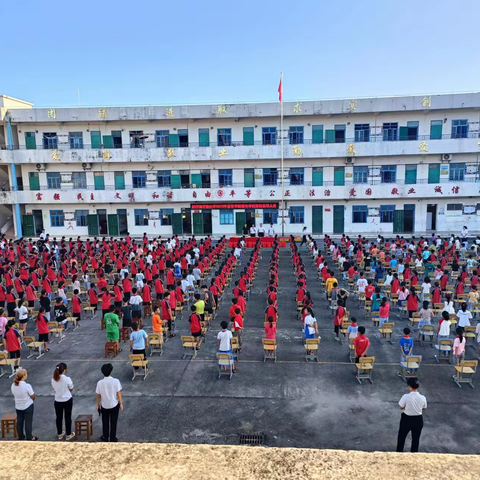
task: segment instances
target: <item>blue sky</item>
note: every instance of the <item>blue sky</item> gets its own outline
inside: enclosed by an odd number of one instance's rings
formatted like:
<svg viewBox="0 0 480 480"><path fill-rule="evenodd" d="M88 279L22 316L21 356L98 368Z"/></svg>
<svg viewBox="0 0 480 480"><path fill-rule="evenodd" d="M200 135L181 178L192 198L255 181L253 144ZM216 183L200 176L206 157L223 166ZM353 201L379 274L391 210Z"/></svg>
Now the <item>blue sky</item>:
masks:
<svg viewBox="0 0 480 480"><path fill-rule="evenodd" d="M480 4L479 0L465 0L459 3L443 0L364 1L282 0L165 1L86 0L78 2L52 0L0 1L0 17L2 21L2 40L0 44L0 92L33 102L37 106L59 106L78 105L77 89L83 105L178 104L219 102L276 101L280 71L284 72L284 100L468 91L480 89L480 68L478 38Z"/></svg>

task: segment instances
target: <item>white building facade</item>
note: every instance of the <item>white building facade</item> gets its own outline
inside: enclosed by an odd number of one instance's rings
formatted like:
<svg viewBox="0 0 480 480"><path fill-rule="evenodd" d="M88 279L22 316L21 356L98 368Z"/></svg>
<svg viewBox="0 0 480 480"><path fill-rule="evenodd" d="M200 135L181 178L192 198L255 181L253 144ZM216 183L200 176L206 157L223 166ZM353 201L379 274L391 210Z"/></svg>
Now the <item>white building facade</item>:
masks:
<svg viewBox="0 0 480 480"><path fill-rule="evenodd" d="M36 237L43 228L53 236L139 236L145 232L151 235L236 235L245 226L274 223L277 234L299 233L305 225L313 234L422 234L428 232L459 232L464 224L473 232L480 231L479 152L480 93L464 94L295 102L284 103L284 131L280 131L280 107L279 103L178 106L71 108L32 108L32 104L0 95L0 222L3 232L13 220L16 236ZM284 170L281 169L281 135L284 139ZM281 209L283 176L285 209Z"/></svg>

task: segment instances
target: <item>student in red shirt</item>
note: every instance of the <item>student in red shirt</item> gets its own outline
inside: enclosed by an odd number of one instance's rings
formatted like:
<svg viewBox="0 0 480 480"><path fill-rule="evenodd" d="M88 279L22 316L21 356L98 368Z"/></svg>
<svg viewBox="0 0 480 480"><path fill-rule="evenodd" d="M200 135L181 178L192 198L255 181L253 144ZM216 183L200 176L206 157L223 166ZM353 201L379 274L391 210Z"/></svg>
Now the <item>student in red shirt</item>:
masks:
<svg viewBox="0 0 480 480"><path fill-rule="evenodd" d="M123 290L121 286L119 284L120 279L117 278L114 282L114 288L113 286L114 296L114 304L116 308L120 309L122 306Z"/></svg>
<svg viewBox="0 0 480 480"><path fill-rule="evenodd" d="M240 291L239 294L238 298L237 296L238 306L243 314L241 315L244 315L246 307L246 301L243 292Z"/></svg>
<svg viewBox="0 0 480 480"><path fill-rule="evenodd" d="M92 282L90 285L90 289L88 291L89 300L91 308L92 307L94 307L94 313L98 312L97 311L98 301L98 297L97 293L95 289L96 284Z"/></svg>
<svg viewBox="0 0 480 480"><path fill-rule="evenodd" d="M78 295L79 295L79 290L75 289L73 293L75 294L72 298L72 311L73 317L77 318L77 325L79 325L81 318L81 301Z"/></svg>
<svg viewBox="0 0 480 480"><path fill-rule="evenodd" d="M413 318L413 313L417 312L418 308L418 297L415 292L415 288L411 286L410 290L410 294L407 297L407 307L409 318Z"/></svg>
<svg viewBox="0 0 480 480"><path fill-rule="evenodd" d="M355 349L355 363L359 363L360 357L367 356L368 348L369 350L370 343L369 339L365 335L365 327L359 325L358 330L358 334L355 338L353 342Z"/></svg>
<svg viewBox="0 0 480 480"><path fill-rule="evenodd" d="M167 321L168 325L169 336L171 337L175 336L173 332L172 331L172 312L169 300L170 292L165 292L163 295L163 299L161 303L161 317L163 321Z"/></svg>
<svg viewBox="0 0 480 480"><path fill-rule="evenodd" d="M27 283L26 290L26 299L28 303L28 308L34 308L35 301L36 299L36 295L33 286L32 287L31 283Z"/></svg>
<svg viewBox="0 0 480 480"><path fill-rule="evenodd" d="M340 341L340 337L339 337L341 325L343 324L345 314L345 310L343 306L338 306L334 319L334 331L336 336L335 339L336 341Z"/></svg>
<svg viewBox="0 0 480 480"><path fill-rule="evenodd" d="M128 302L130 300L132 289L132 285L131 280L126 275L123 281L123 287L124 301ZM133 274L132 277L133 279Z"/></svg>
<svg viewBox="0 0 480 480"><path fill-rule="evenodd" d="M370 279L366 281L368 283L366 287L365 288L365 296L367 300L371 300L373 293L375 293L375 288L372 284L372 280Z"/></svg>
<svg viewBox="0 0 480 480"><path fill-rule="evenodd" d="M171 268L167 271L166 276L166 278L167 288L171 286L173 286L174 288L175 283L175 279L174 272L172 268Z"/></svg>
<svg viewBox="0 0 480 480"><path fill-rule="evenodd" d="M239 347L238 352L241 352L242 340L243 324L243 320L240 308L236 307L234 314L235 313L234 317L231 318L234 328L234 337L238 338Z"/></svg>
<svg viewBox="0 0 480 480"><path fill-rule="evenodd" d="M109 292L108 291L106 287L105 286L102 290L101 300L102 304L102 319L108 313L110 308L111 302L113 298Z"/></svg>
<svg viewBox="0 0 480 480"><path fill-rule="evenodd" d="M231 319L235 317L235 311L238 307L238 299L234 297L233 299L232 297L232 305L230 306L229 313L229 318Z"/></svg>
<svg viewBox="0 0 480 480"><path fill-rule="evenodd" d="M195 338L196 342L196 348L198 349L200 345L201 333L201 321L200 317L201 316L196 313L196 307L197 306L193 305L190 307L192 312L189 318L190 327L191 335Z"/></svg>
<svg viewBox="0 0 480 480"><path fill-rule="evenodd" d="M44 348L45 352L49 352L48 346L49 336L49 329L47 321L44 314L46 311L42 308L40 308L36 319L38 334L38 342L44 342Z"/></svg>
<svg viewBox="0 0 480 480"><path fill-rule="evenodd" d="M273 301L268 300L268 304L267 307L265 311L265 321L269 321L270 316L276 324L277 320L277 315L278 317L277 308L273 305Z"/></svg>
<svg viewBox="0 0 480 480"><path fill-rule="evenodd" d="M10 359L15 359L14 370L16 370L19 368L21 355L21 336L19 332L13 327L15 324L15 320L9 320L5 327L5 331L3 335L3 341L5 350L8 351Z"/></svg>

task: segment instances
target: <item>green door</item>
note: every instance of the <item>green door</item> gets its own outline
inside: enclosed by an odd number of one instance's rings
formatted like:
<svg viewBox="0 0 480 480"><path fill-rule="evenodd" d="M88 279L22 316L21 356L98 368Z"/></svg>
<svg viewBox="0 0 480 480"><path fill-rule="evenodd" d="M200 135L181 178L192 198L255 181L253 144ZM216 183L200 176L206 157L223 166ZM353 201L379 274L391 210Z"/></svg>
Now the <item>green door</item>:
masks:
<svg viewBox="0 0 480 480"><path fill-rule="evenodd" d="M171 175L171 188L174 189L180 189L181 187L181 176L179 175Z"/></svg>
<svg viewBox="0 0 480 480"><path fill-rule="evenodd" d="M209 145L209 130L207 129L199 129L199 146L202 147L208 147Z"/></svg>
<svg viewBox="0 0 480 480"><path fill-rule="evenodd" d="M315 144L319 144L323 143L323 125L313 125L312 128L312 143Z"/></svg>
<svg viewBox="0 0 480 480"><path fill-rule="evenodd" d="M394 210L393 221L393 233L400 233L404 232L404 210L396 210L398 209Z"/></svg>
<svg viewBox="0 0 480 480"><path fill-rule="evenodd" d="M334 167L334 186L344 186L345 184L345 167Z"/></svg>
<svg viewBox="0 0 480 480"><path fill-rule="evenodd" d="M30 237L35 236L34 217L33 215L23 215L22 218L22 225L23 233L24 237Z"/></svg>
<svg viewBox="0 0 480 480"><path fill-rule="evenodd" d="M417 165L406 165L405 168L405 184L416 184L417 182Z"/></svg>
<svg viewBox="0 0 480 480"><path fill-rule="evenodd" d="M172 226L173 234L179 235L183 234L183 222L182 213L173 213L172 216Z"/></svg>
<svg viewBox="0 0 480 480"><path fill-rule="evenodd" d="M119 234L119 228L118 215L116 214L108 214L107 218L108 222L108 234L111 236L118 236Z"/></svg>
<svg viewBox="0 0 480 480"><path fill-rule="evenodd" d="M179 147L179 135L177 134L169 134L169 147Z"/></svg>
<svg viewBox="0 0 480 480"><path fill-rule="evenodd" d="M125 188L125 179L124 172L114 172L114 176L115 188L117 190L124 190Z"/></svg>
<svg viewBox="0 0 480 480"><path fill-rule="evenodd" d="M245 218L246 220L245 212L236 212L235 215L236 235L242 235L244 224L246 223Z"/></svg>
<svg viewBox="0 0 480 480"><path fill-rule="evenodd" d="M88 235L90 235L95 236L99 234L98 222L98 218L97 214L88 214L87 217Z"/></svg>
<svg viewBox="0 0 480 480"><path fill-rule="evenodd" d="M243 130L243 144L247 146L255 145L254 144L254 131L253 127L244 127Z"/></svg>
<svg viewBox="0 0 480 480"><path fill-rule="evenodd" d="M35 132L25 132L26 149L36 149L36 143Z"/></svg>
<svg viewBox="0 0 480 480"><path fill-rule="evenodd" d="M108 149L113 148L114 145L113 140L113 136L109 135L104 135L103 138L103 148Z"/></svg>
<svg viewBox="0 0 480 480"><path fill-rule="evenodd" d="M429 164L428 177L428 182L429 184L438 183L440 182L440 164Z"/></svg>
<svg viewBox="0 0 480 480"><path fill-rule="evenodd" d="M39 176L38 172L29 172L29 182L30 190L40 190L39 177Z"/></svg>
<svg viewBox="0 0 480 480"><path fill-rule="evenodd" d="M431 123L430 139L432 140L437 139L442 139L442 133L443 121L441 120L432 120Z"/></svg>
<svg viewBox="0 0 480 480"><path fill-rule="evenodd" d="M325 139L326 143L335 143L335 130L326 130L325 133Z"/></svg>
<svg viewBox="0 0 480 480"><path fill-rule="evenodd" d="M312 233L315 234L319 234L323 233L323 207L321 206L313 206L312 209Z"/></svg>
<svg viewBox="0 0 480 480"><path fill-rule="evenodd" d="M201 188L202 184L202 181L201 174L191 174L191 180L192 188Z"/></svg>
<svg viewBox="0 0 480 480"><path fill-rule="evenodd" d="M248 188L251 188L255 186L254 171L254 169L245 169L244 172L244 186Z"/></svg>
<svg viewBox="0 0 480 480"><path fill-rule="evenodd" d="M312 186L323 186L323 168L321 167L314 167L312 173Z"/></svg>
<svg viewBox="0 0 480 480"><path fill-rule="evenodd" d="M203 234L203 214L201 213L193 213L193 234Z"/></svg>
<svg viewBox="0 0 480 480"><path fill-rule="evenodd" d="M344 211L345 207L342 205L336 205L334 206L333 217L333 233L339 233L343 234L344 232Z"/></svg>
<svg viewBox="0 0 480 480"><path fill-rule="evenodd" d="M91 138L91 148L94 149L100 149L101 147L102 140L101 139L101 132L99 131L92 131L90 132Z"/></svg>
<svg viewBox="0 0 480 480"><path fill-rule="evenodd" d="M399 139L400 141L404 141L408 140L408 127L400 127L399 130Z"/></svg>
<svg viewBox="0 0 480 480"><path fill-rule="evenodd" d="M105 190L105 185L104 176L103 172L94 172L94 186L95 190Z"/></svg>

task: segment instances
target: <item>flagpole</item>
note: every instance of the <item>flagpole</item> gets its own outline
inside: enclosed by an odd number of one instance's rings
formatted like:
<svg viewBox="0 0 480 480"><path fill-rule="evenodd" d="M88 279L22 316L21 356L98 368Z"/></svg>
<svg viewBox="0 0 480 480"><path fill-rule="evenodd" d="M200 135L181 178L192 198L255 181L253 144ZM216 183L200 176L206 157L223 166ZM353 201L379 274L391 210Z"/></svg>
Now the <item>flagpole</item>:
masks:
<svg viewBox="0 0 480 480"><path fill-rule="evenodd" d="M284 223L285 225L284 214L285 209L284 200L284 138L283 115L283 72L281 72L280 89L281 89L280 96L281 123L280 127L281 137L281 205L282 215L281 219L282 223L282 236L284 236Z"/></svg>

